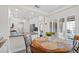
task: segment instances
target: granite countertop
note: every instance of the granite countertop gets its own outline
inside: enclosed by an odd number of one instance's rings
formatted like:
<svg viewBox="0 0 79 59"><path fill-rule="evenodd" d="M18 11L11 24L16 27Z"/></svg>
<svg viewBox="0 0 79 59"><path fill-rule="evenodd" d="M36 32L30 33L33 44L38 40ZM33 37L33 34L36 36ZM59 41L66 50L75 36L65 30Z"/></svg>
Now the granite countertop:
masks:
<svg viewBox="0 0 79 59"><path fill-rule="evenodd" d="M24 35L22 34L20 35L12 35L8 37L19 37Z"/></svg>
<svg viewBox="0 0 79 59"><path fill-rule="evenodd" d="M8 36L10 37L17 37L25 35L23 34L14 34L12 35ZM39 33L37 32L32 32L29 34L33 35L37 35Z"/></svg>
<svg viewBox="0 0 79 59"><path fill-rule="evenodd" d="M31 35L35 35L39 33L37 32L31 32Z"/></svg>

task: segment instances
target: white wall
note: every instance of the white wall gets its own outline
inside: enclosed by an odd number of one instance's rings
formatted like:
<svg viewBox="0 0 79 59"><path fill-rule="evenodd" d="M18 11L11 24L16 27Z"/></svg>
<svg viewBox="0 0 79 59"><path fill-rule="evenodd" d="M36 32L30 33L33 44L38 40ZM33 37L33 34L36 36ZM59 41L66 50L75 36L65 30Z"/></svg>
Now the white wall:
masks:
<svg viewBox="0 0 79 59"><path fill-rule="evenodd" d="M9 27L13 26L12 25L13 22L14 24L14 25L17 31L19 31L18 27L19 29L19 22L23 22L24 24L24 32L29 32L29 28L31 28L29 26L30 22L29 24L29 19L23 19L19 18L9 17Z"/></svg>
<svg viewBox="0 0 79 59"><path fill-rule="evenodd" d="M8 20L8 11L7 6L1 6L0 4L0 33L1 31L4 35L3 34L4 38L8 38L8 37L10 33L9 33Z"/></svg>
<svg viewBox="0 0 79 59"><path fill-rule="evenodd" d="M50 32L50 25L49 27L50 24L48 23L52 22L53 25L53 19L52 21L49 17L45 17L45 32Z"/></svg>
<svg viewBox="0 0 79 59"><path fill-rule="evenodd" d="M76 29L75 27L76 31L76 35L77 33L79 36L79 15L77 16L76 25Z"/></svg>
<svg viewBox="0 0 79 59"><path fill-rule="evenodd" d="M30 20L29 19L25 19L24 28L24 32L30 32Z"/></svg>

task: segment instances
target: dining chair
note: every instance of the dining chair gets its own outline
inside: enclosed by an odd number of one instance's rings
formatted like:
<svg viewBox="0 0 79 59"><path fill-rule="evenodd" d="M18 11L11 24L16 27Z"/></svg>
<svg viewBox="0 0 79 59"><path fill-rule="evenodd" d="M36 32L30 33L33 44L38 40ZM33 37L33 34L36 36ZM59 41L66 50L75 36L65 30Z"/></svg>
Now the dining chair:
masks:
<svg viewBox="0 0 79 59"><path fill-rule="evenodd" d="M25 44L26 49L26 53L31 53L31 46L32 42L31 44L32 40L31 35L29 34L25 34L23 35Z"/></svg>
<svg viewBox="0 0 79 59"><path fill-rule="evenodd" d="M74 37L73 44L73 51L76 51L74 52L79 53L79 35L75 35Z"/></svg>

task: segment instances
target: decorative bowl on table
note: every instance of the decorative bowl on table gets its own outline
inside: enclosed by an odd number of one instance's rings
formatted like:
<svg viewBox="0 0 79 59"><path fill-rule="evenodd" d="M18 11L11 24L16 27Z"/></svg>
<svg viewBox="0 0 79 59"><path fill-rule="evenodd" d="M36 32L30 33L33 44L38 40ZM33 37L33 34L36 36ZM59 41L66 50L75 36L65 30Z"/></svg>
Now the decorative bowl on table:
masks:
<svg viewBox="0 0 79 59"><path fill-rule="evenodd" d="M50 40L55 36L55 32L46 32L47 37L48 35L48 40Z"/></svg>

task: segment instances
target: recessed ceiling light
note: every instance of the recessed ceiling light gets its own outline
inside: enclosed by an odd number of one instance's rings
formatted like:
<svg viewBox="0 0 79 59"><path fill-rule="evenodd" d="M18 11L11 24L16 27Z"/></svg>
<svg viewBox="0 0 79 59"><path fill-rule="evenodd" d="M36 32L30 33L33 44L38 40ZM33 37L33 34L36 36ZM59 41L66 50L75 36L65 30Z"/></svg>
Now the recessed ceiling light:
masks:
<svg viewBox="0 0 79 59"><path fill-rule="evenodd" d="M34 15L34 12L31 12L32 15Z"/></svg>
<svg viewBox="0 0 79 59"><path fill-rule="evenodd" d="M34 15L34 12L29 12L30 15Z"/></svg>
<svg viewBox="0 0 79 59"><path fill-rule="evenodd" d="M14 9L17 11L19 11L19 9Z"/></svg>

